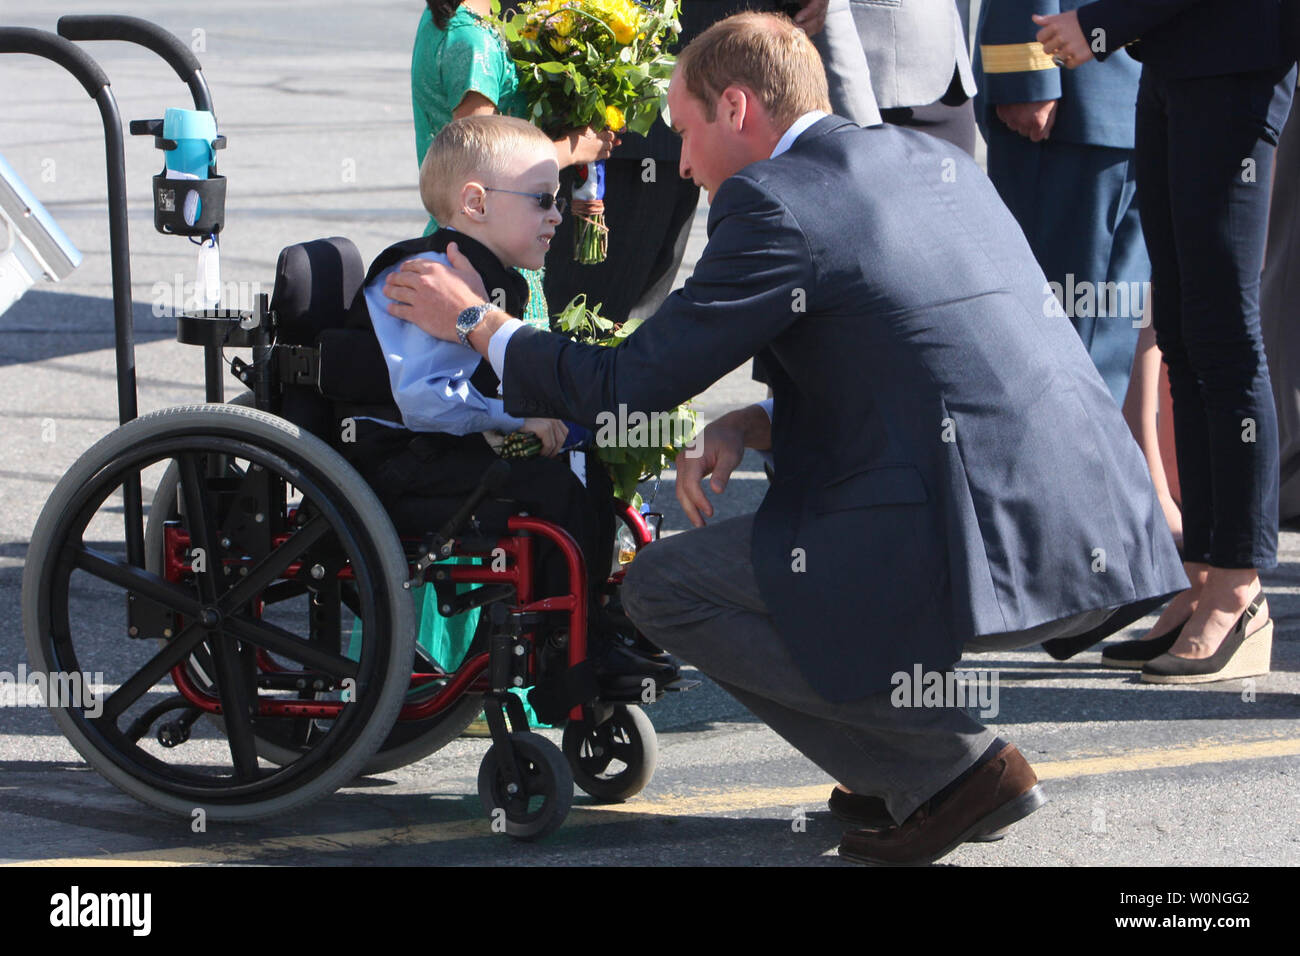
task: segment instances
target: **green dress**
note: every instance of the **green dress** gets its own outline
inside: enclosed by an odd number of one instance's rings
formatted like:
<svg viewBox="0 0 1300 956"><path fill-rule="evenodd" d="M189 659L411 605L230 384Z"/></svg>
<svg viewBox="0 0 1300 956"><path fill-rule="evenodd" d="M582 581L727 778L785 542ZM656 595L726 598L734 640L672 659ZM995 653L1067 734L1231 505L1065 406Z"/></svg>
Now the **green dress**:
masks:
<svg viewBox="0 0 1300 956"><path fill-rule="evenodd" d="M454 12L444 32L435 25L427 8L421 16L414 45L411 72L417 163L421 162L433 138L452 118L453 112L468 91L476 91L493 102L501 113L523 117L528 110L518 90L518 78L504 40L493 26L463 4ZM454 670L463 661L480 618L477 608L452 618L444 618L438 611L433 587L423 586L415 590L419 626L417 643L447 670ZM527 309L521 318L529 324L549 330L549 316L542 284L543 270L522 270L530 291ZM439 225L431 218L424 234L431 234ZM474 563L474 559L456 559L448 563ZM459 593L476 586L461 584L456 588Z"/></svg>
<svg viewBox="0 0 1300 956"><path fill-rule="evenodd" d="M473 91L492 101L502 114L526 118L527 106L520 93L517 74L503 37L489 22L462 4L449 20L445 32L436 26L428 9L421 15L413 51L411 73L417 163L421 163L435 135L452 120L454 110L468 92ZM549 329L549 317L542 288L543 270L519 270L529 282L529 303L523 321ZM426 236L439 228L432 216L425 230Z"/></svg>

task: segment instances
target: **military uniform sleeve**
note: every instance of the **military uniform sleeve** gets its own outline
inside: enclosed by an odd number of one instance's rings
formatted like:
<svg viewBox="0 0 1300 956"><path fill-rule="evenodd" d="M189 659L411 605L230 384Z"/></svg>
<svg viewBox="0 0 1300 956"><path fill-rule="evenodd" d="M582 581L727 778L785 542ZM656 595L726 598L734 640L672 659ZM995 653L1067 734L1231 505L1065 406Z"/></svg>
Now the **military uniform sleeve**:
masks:
<svg viewBox="0 0 1300 956"><path fill-rule="evenodd" d="M1032 15L1052 15L1060 12L1060 0L985 0L990 3L983 17L979 40L981 65L984 74L982 88L987 101L994 104L1014 104L1058 99L1061 94L1060 70L1035 38L1039 28L1031 19Z"/></svg>

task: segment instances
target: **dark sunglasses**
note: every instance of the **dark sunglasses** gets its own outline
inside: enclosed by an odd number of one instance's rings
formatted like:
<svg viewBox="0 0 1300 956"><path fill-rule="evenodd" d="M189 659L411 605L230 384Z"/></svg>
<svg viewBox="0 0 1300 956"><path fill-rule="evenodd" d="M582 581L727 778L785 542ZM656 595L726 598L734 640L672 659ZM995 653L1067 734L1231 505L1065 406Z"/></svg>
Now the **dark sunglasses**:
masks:
<svg viewBox="0 0 1300 956"><path fill-rule="evenodd" d="M523 192L492 187L482 187L487 191L496 191L535 198L541 210L548 210L554 205L559 213L563 214L567 207L567 198L547 193L535 193Z"/></svg>

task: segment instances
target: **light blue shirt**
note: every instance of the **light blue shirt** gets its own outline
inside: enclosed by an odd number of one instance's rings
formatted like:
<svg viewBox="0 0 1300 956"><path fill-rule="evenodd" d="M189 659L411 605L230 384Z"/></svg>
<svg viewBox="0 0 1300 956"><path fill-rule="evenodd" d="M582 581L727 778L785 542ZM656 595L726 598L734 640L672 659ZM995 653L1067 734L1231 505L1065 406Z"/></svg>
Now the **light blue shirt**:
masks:
<svg viewBox="0 0 1300 956"><path fill-rule="evenodd" d="M483 396L469 381L482 359L472 348L434 338L415 325L392 316L386 309L392 301L382 291L388 275L400 268L401 262L381 272L365 289L367 307L388 368L391 390L405 427L413 431L434 432L462 435L489 430L509 433L521 428L524 420L505 414L502 398ZM415 257L448 265L447 256L436 252L425 252ZM396 423L372 419L395 428Z"/></svg>

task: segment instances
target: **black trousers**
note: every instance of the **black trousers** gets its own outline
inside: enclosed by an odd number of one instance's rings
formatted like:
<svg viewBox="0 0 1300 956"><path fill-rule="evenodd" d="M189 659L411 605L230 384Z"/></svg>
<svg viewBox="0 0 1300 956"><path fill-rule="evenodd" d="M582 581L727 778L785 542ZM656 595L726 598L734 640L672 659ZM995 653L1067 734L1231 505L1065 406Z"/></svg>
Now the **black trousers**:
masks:
<svg viewBox="0 0 1300 956"><path fill-rule="evenodd" d="M1261 284L1261 323L1279 421L1280 475L1279 517L1283 523L1300 518L1300 324L1295 321L1295 303L1300 297L1300 110L1293 110L1279 142L1270 210L1268 242Z"/></svg>
<svg viewBox="0 0 1300 956"><path fill-rule="evenodd" d="M588 307L601 303L601 315L619 323L630 317L647 318L656 311L670 292L685 251L700 191L692 182L680 178L676 162L665 160L615 158L606 161L605 223L609 231L607 257L603 263L582 266L573 260L575 218L568 213L557 229L546 259L544 287L550 313L557 313L578 294L586 294ZM576 176L571 168L561 173L562 191L568 192Z"/></svg>
<svg viewBox="0 0 1300 956"><path fill-rule="evenodd" d="M1153 326L1169 373L1182 500L1185 559L1223 568L1271 568L1277 564L1278 441L1276 415L1260 329L1259 296L1274 150L1289 111L1295 84L1295 69L1174 79L1148 67L1142 71L1137 104L1135 163L1139 207L1152 269Z"/></svg>
<svg viewBox="0 0 1300 956"><path fill-rule="evenodd" d="M487 469L498 459L481 435L454 436L437 433L413 433L358 419L356 442L342 445L345 455L373 488L393 520L399 535L415 537L440 529L478 485ZM567 456L510 460L510 477L493 499L485 502L476 513L485 532L503 534L508 517L522 511L558 524L571 534L581 548L587 565L589 608L599 607L599 593L611 569L615 526L612 485L603 467L589 454L586 487L570 469ZM541 538L537 549L539 597L568 593L568 568L559 549Z"/></svg>

